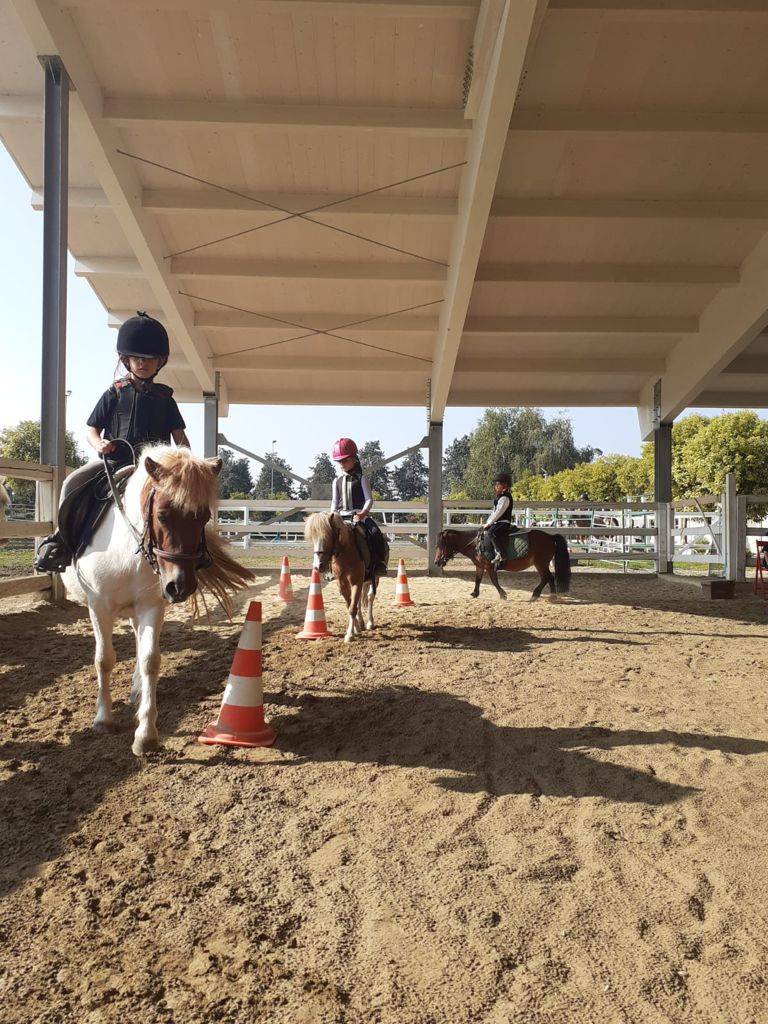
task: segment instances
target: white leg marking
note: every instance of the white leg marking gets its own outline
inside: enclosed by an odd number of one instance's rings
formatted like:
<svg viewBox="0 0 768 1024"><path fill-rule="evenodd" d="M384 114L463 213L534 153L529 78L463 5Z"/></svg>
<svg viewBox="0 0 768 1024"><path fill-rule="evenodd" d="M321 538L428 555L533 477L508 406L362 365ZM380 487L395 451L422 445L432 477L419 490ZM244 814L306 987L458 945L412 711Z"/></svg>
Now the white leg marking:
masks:
<svg viewBox="0 0 768 1024"><path fill-rule="evenodd" d="M102 732L111 732L114 728L114 723L110 688L111 676L116 660L112 639L114 619L103 607L89 605L89 614L92 624L95 641L95 656L94 661L97 677L97 693L96 712L93 725L96 730Z"/></svg>
<svg viewBox="0 0 768 1024"><path fill-rule="evenodd" d="M160 666L159 640L163 622L164 608L155 606L138 613L138 663L141 679L141 695L137 715L138 723L132 747L133 753L138 756L157 748L159 738L156 723L157 714L156 701L157 682Z"/></svg>

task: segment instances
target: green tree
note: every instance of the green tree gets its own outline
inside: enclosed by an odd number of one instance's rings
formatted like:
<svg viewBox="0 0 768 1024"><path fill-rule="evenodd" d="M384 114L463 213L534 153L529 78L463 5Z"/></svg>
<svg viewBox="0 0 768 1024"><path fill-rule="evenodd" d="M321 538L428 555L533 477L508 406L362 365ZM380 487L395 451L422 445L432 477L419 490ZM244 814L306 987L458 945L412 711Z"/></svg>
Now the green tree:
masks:
<svg viewBox="0 0 768 1024"><path fill-rule="evenodd" d="M768 421L760 419L754 411L748 410L710 418L699 417L698 429L689 428L683 441L678 441L677 427L673 428L673 453L679 444L678 456L673 471L677 470L677 477L674 481L677 496L684 497L698 492L719 493L724 489L726 476L731 471L735 476L737 492L746 493L768 493ZM682 420L680 426L686 425L686 420Z"/></svg>
<svg viewBox="0 0 768 1024"><path fill-rule="evenodd" d="M533 408L514 409L487 409L476 428L470 436L469 457L463 486L472 498L488 497L492 479L496 471L505 470L516 480L527 474L550 476L579 463L591 461L600 451L591 447L579 448L575 445L570 421L563 416L547 421L540 410Z"/></svg>
<svg viewBox="0 0 768 1024"><path fill-rule="evenodd" d="M369 441L359 448L359 458L364 474L368 477L372 491L377 493L384 500L392 500L394 496L393 490L392 475L388 467L382 464L386 456L379 441Z"/></svg>
<svg viewBox="0 0 768 1024"><path fill-rule="evenodd" d="M428 484L428 470L420 448L404 458L400 464L394 471L392 475L399 499L409 501L426 495Z"/></svg>
<svg viewBox="0 0 768 1024"><path fill-rule="evenodd" d="M456 439L446 447L443 462L443 488L445 495L460 492L463 488L470 457L470 435L465 435Z"/></svg>
<svg viewBox="0 0 768 1024"><path fill-rule="evenodd" d="M290 472L292 467L279 456L269 457L274 464L274 471L271 466L264 465L261 469L254 488L255 498L268 499L272 494L277 500L278 494L284 499L293 499L293 482L291 477L281 472L280 467Z"/></svg>
<svg viewBox="0 0 768 1024"><path fill-rule="evenodd" d="M5 458L34 463L40 463L40 420L22 420L16 426L6 428L0 432L0 454ZM71 431L65 431L65 462L68 467L75 468L84 465L87 460L81 452ZM35 482L10 478L6 481L13 489L16 500L26 502L35 501Z"/></svg>
<svg viewBox="0 0 768 1024"><path fill-rule="evenodd" d="M223 464L219 477L219 496L224 499L243 494L250 495L254 485L248 459L244 457L237 458L230 449L220 448L218 452Z"/></svg>
<svg viewBox="0 0 768 1024"><path fill-rule="evenodd" d="M306 490L303 484L299 490L299 497L305 498L309 496L316 499L322 499L329 498L331 493L331 487L336 475L336 471L333 463L327 453L323 452L316 456L309 473L310 487L309 495L305 494Z"/></svg>

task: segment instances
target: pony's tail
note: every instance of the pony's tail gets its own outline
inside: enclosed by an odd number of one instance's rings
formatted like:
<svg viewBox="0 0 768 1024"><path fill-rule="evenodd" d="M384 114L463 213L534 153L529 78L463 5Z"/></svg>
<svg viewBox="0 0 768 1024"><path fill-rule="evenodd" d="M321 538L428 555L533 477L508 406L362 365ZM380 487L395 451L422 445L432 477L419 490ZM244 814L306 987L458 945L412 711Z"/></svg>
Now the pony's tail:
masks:
<svg viewBox="0 0 768 1024"><path fill-rule="evenodd" d="M211 566L198 571L199 589L188 599L188 607L194 620L199 617L198 593L202 587L211 592L218 601L226 615L231 618L233 611L232 594L253 582L255 576L253 572L236 561L226 550L226 543L211 527L207 527L205 533L206 544L212 560Z"/></svg>
<svg viewBox="0 0 768 1024"><path fill-rule="evenodd" d="M566 541L563 535L557 534L553 536L555 547L554 561L555 567L555 579L557 592L564 594L569 593L571 576L570 556Z"/></svg>

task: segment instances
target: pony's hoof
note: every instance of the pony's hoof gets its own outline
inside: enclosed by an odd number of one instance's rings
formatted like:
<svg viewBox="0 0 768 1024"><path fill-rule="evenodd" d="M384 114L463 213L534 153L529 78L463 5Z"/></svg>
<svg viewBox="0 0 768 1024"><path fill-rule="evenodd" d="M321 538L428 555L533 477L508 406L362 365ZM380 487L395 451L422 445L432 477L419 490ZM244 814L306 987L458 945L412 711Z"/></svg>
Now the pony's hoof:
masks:
<svg viewBox="0 0 768 1024"><path fill-rule="evenodd" d="M374 623L370 622L365 624L365 630L368 631L372 631L374 628Z"/></svg>
<svg viewBox="0 0 768 1024"><path fill-rule="evenodd" d="M500 599L505 601L508 599L506 593L499 593L499 597Z"/></svg>
<svg viewBox="0 0 768 1024"><path fill-rule="evenodd" d="M94 720L93 724L93 728L96 733L105 735L109 734L113 734L117 732L117 727L114 721L108 720Z"/></svg>
<svg viewBox="0 0 768 1024"><path fill-rule="evenodd" d="M470 595L470 597L475 599L479 597L479 593L472 592Z"/></svg>
<svg viewBox="0 0 768 1024"><path fill-rule="evenodd" d="M352 635L345 635L343 642L346 644L349 644L353 642L354 636Z"/></svg>
<svg viewBox="0 0 768 1024"><path fill-rule="evenodd" d="M158 750L160 747L159 737L155 736L148 736L141 738L135 738L132 747L132 751L135 756L140 757L148 753Z"/></svg>

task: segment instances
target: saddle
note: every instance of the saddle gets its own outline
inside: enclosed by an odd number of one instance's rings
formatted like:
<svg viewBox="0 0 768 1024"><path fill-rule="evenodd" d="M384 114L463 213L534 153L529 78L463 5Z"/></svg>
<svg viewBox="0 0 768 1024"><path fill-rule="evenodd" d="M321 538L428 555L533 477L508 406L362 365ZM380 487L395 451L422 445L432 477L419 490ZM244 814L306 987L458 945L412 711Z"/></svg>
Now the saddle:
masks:
<svg viewBox="0 0 768 1024"><path fill-rule="evenodd" d="M369 536L365 528L362 523L358 523L352 524L353 534L358 551L365 565L365 579L369 581L372 577L372 571L374 564L374 558L369 541ZM389 544L385 537L382 537L384 552L384 562L388 565L389 557Z"/></svg>
<svg viewBox="0 0 768 1024"><path fill-rule="evenodd" d="M76 558L81 556L89 544L96 530L114 503L105 472L103 472L94 479L84 482L83 486L67 495L60 506L58 514L58 532ZM130 465L119 469L113 473L116 490L121 497L134 470L134 466Z"/></svg>
<svg viewBox="0 0 768 1024"><path fill-rule="evenodd" d="M513 524L510 531L505 559L510 561L525 558L529 553L529 542L530 530L519 531ZM491 538L485 530L480 533L479 550L480 555L491 562L495 556L495 550Z"/></svg>

